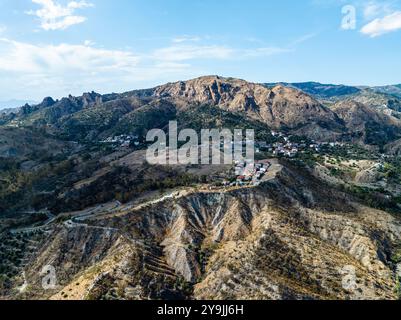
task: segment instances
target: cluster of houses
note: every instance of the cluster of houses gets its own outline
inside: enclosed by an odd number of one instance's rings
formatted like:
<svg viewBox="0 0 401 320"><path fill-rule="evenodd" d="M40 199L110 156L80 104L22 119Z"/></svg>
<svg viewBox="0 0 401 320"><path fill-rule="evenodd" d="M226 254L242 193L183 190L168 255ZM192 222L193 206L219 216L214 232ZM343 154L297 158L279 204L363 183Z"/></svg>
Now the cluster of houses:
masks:
<svg viewBox="0 0 401 320"><path fill-rule="evenodd" d="M276 156L285 156L291 158L295 157L298 154L299 150L299 146L295 143L288 142L286 143L275 143L271 149L272 149L272 154Z"/></svg>
<svg viewBox="0 0 401 320"><path fill-rule="evenodd" d="M139 136L135 135L120 135L118 136L110 137L102 141L101 142L101 143L117 145L124 148L128 148L133 145L137 147L138 146L140 145L139 138Z"/></svg>
<svg viewBox="0 0 401 320"><path fill-rule="evenodd" d="M272 131L272 136L277 138L281 142L272 143L274 144L269 144L265 142L258 142L257 145L256 153L258 153L262 150L265 150L275 156L279 156L294 157L297 155L301 148L306 148L307 146L306 141L304 141L300 144L291 142L289 137L284 133Z"/></svg>
<svg viewBox="0 0 401 320"><path fill-rule="evenodd" d="M19 128L21 126L21 122L16 120L13 120L9 122L6 126L8 127Z"/></svg>
<svg viewBox="0 0 401 320"><path fill-rule="evenodd" d="M248 163L244 161L235 161L235 172L236 180L230 183L228 181L224 184L231 186L256 186L260 184L264 176L267 172L271 164L267 161L262 161L255 163Z"/></svg>
<svg viewBox="0 0 401 320"><path fill-rule="evenodd" d="M301 140L300 142L291 142L290 136L287 136L285 133L272 131L272 135L277 138L281 141L272 144L268 144L264 142L258 142L256 151L258 154L262 148L275 156L281 156L291 158L296 157L299 152L302 152L307 150L311 150L315 152L320 153L323 147L327 147L328 146L333 147L344 146L344 143L334 142L331 143L327 142L321 142Z"/></svg>

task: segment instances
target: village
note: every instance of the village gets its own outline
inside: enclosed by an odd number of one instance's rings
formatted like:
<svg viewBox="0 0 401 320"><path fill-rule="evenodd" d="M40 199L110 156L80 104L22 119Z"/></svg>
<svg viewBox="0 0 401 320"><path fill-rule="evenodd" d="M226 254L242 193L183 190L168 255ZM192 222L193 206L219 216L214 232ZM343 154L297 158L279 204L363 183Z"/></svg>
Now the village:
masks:
<svg viewBox="0 0 401 320"><path fill-rule="evenodd" d="M118 146L122 148L127 148L135 146L136 147L140 146L139 137L140 136L134 135L127 135L123 134L118 136L110 137L102 141L100 141L100 143L107 144L112 144Z"/></svg>
<svg viewBox="0 0 401 320"><path fill-rule="evenodd" d="M284 157L293 158L297 156L300 152L311 151L318 153L322 152L322 148L327 146L334 147L341 147L345 145L344 143L334 142L317 142L313 140L308 141L306 140L301 140L298 142L292 142L291 140L292 136L289 136L284 133L280 132L272 131L271 134L279 141L271 144L264 142L256 142L256 153L261 153L261 151L265 151L269 152L273 156L280 156Z"/></svg>
<svg viewBox="0 0 401 320"><path fill-rule="evenodd" d="M263 178L268 171L271 165L268 160L258 161L254 163L247 162L243 161L235 161L235 171L236 179L230 183L231 182L225 182L225 186L259 186Z"/></svg>
<svg viewBox="0 0 401 320"><path fill-rule="evenodd" d="M277 142L271 143L260 141L255 142L255 151L256 155L262 155L271 158L281 157L290 159L295 158L301 153L309 152L318 153L322 153L328 147L341 147L345 145L344 143L332 142L317 142L313 140L301 139L285 134L287 133L272 131L271 134ZM256 161L248 161L244 160L234 162L233 175L231 180L222 182L224 186L236 187L247 186L259 186L272 164L268 160ZM138 135L125 134L111 137L99 142L106 144L110 144L117 148L141 148L140 138Z"/></svg>
<svg viewBox="0 0 401 320"><path fill-rule="evenodd" d="M261 141L255 143L255 147L256 155L266 151L268 155L273 158L277 157L294 158L300 153L310 152L317 153L322 153L325 148L329 147L333 148L346 146L344 143L334 142L317 142L313 140L301 140L298 142L291 141L293 137L281 132L272 131L271 134L278 141L274 143L260 142ZM233 186L259 186L272 164L267 160L262 161L256 161L255 163L242 161L235 162L235 180L231 182L226 183L226 185Z"/></svg>

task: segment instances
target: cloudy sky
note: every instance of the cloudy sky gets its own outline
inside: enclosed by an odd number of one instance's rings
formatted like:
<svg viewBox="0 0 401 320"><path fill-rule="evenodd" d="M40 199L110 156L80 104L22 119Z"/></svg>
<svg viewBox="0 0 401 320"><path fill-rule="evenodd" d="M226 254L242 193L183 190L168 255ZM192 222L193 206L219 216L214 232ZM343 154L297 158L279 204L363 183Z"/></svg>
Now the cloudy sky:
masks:
<svg viewBox="0 0 401 320"><path fill-rule="evenodd" d="M401 0L382 1L378 0L280 0L101 0L0 0L0 101L12 99L40 100L45 96L61 97L70 94L76 95L93 90L101 93L116 92L148 87L171 81L183 80L203 75L215 74L242 78L250 81L263 82L286 81L290 82L313 81L359 85L377 85L401 83Z"/></svg>

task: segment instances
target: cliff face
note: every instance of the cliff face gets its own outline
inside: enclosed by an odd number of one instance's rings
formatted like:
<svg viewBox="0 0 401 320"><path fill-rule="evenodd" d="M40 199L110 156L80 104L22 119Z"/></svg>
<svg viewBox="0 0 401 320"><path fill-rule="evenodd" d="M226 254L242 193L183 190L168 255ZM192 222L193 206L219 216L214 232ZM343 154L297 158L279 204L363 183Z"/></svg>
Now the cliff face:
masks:
<svg viewBox="0 0 401 320"><path fill-rule="evenodd" d="M82 219L72 219L49 227L47 236L28 265L26 277L30 285L25 295L36 298L51 297L59 299L113 298L140 299L156 298L237 299L395 299L395 266L390 261L390 257L401 241L401 225L399 220L384 212L371 209L361 205L309 175L275 163L276 175L259 187L217 192L205 191L193 191L168 200L125 210L121 209ZM40 271L46 265L54 265L60 284L54 290L42 291Z"/></svg>
<svg viewBox="0 0 401 320"><path fill-rule="evenodd" d="M234 112L245 112L248 116L258 120L262 120L272 127L276 128L283 127L295 128L308 124L314 124L327 125L334 128L340 129L341 126L337 117L332 111L322 105L316 100L304 93L298 90L278 85L271 89L269 89L261 85L247 82L242 80L217 77L204 77L184 82L173 83L158 87L154 90L153 95L157 97L170 98L189 101L191 103L210 104Z"/></svg>

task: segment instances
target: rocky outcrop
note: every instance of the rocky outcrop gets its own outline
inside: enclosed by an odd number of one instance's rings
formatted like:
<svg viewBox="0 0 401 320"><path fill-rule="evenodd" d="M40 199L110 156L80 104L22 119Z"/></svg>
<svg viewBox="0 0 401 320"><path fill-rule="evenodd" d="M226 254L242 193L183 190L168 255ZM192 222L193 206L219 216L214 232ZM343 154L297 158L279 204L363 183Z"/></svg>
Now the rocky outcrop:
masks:
<svg viewBox="0 0 401 320"><path fill-rule="evenodd" d="M242 80L229 78L223 78L216 76L204 77L188 81L169 84L155 88L153 95L157 97L170 98L190 101L190 103L209 104L234 112L246 113L250 117L257 120L262 120L270 126L276 128L285 126L291 128L299 127L310 123L325 125L339 129L341 126L338 119L335 114L323 106L316 100L299 90L278 85L271 89L269 89L261 85L247 82Z"/></svg>

